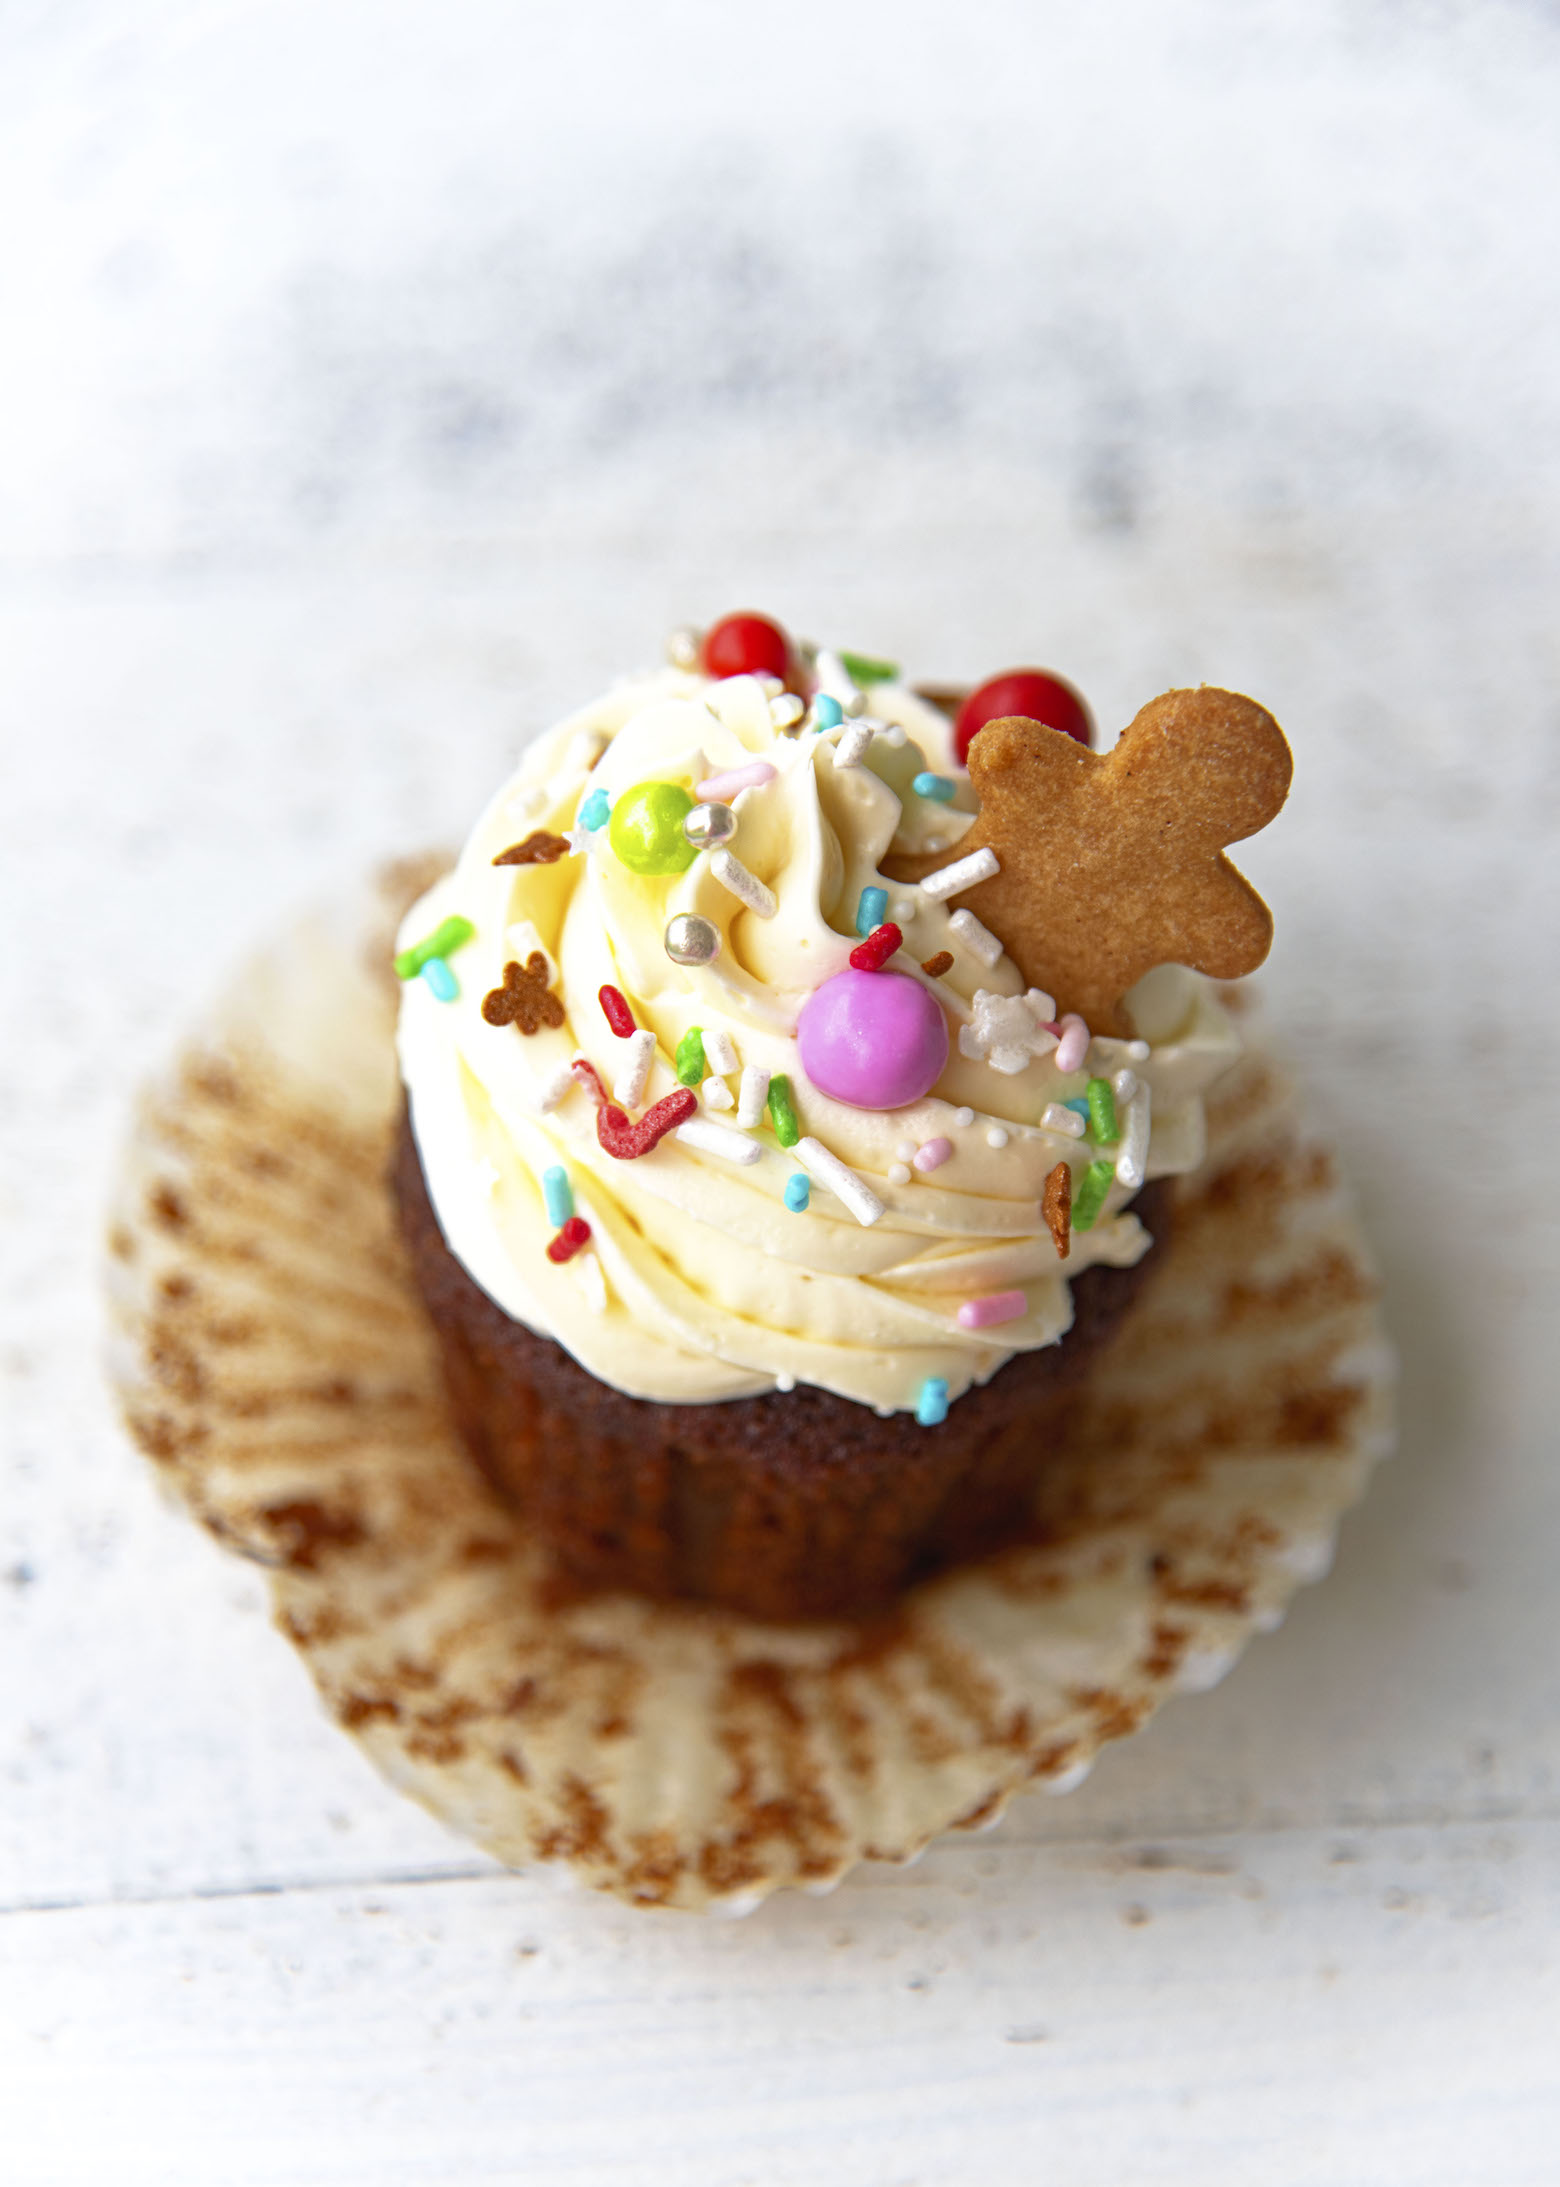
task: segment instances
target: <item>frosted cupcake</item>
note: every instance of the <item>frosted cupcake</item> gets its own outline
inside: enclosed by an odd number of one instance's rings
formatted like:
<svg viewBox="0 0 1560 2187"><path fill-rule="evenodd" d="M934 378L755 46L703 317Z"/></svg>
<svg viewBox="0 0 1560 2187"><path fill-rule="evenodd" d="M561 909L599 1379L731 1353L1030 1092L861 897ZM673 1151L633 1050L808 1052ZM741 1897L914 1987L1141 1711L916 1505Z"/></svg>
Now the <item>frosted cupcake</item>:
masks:
<svg viewBox="0 0 1560 2187"><path fill-rule="evenodd" d="M584 708L535 744L479 820L455 868L412 908L400 933L400 1058L408 1105L396 1185L415 1276L438 1334L454 1416L482 1471L581 1581L711 1599L775 1619L869 1610L935 1566L978 1553L1022 1528L1046 1460L1064 1445L1080 1375L1110 1371L1106 1344L1167 1233L1167 1181L1203 1158L1203 1094L1238 1056L1238 1036L1209 979L1246 971L1266 947L1266 915L1220 854L1282 799L1288 751L1262 710L1224 693L1174 693L1143 712L1108 759L1088 751L1086 716L1048 727L1022 687L976 694L956 721L883 664L796 646L763 617L734 617ZM1079 878L1065 900L1054 885L1069 859Z"/></svg>

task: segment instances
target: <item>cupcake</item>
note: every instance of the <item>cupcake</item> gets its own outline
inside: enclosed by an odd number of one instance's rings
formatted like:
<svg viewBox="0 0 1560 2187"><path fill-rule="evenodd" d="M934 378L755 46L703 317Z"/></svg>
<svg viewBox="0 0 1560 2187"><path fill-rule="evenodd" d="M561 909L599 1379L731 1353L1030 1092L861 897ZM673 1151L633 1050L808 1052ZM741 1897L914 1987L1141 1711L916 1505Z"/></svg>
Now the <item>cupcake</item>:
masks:
<svg viewBox="0 0 1560 2187"><path fill-rule="evenodd" d="M1239 1036L1214 984L1253 969L1270 937L1266 911L1222 855L1282 802L1290 761L1279 730L1254 702L1208 689L1156 699L1102 756L1077 699L1045 677L1002 677L961 701L916 691L888 664L794 643L767 618L743 615L674 641L667 665L629 678L539 739L482 814L456 864L409 911L397 936L404 1118L394 1166L399 1217L459 1432L485 1476L567 1574L586 1585L705 1600L778 1621L872 1611L927 1572L988 1550L1024 1529L1048 1464L1065 1451L1081 1387L1110 1371L1109 1340L1167 1243L1170 1181L1203 1160L1205 1094L1239 1056Z"/></svg>

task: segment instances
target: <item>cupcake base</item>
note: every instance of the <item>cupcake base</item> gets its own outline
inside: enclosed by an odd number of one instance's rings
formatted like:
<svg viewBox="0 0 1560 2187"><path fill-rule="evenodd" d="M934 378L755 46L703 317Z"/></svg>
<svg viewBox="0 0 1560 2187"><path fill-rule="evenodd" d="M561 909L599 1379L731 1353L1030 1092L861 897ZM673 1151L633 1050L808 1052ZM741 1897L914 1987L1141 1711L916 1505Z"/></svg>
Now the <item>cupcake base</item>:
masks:
<svg viewBox="0 0 1560 2187"><path fill-rule="evenodd" d="M1074 1286L1075 1323L1061 1344L1015 1357L930 1430L902 1412L884 1420L868 1408L812 1387L702 1406L647 1403L601 1383L556 1343L513 1321L476 1284L446 1245L430 1202L411 1127L403 1114L392 1177L414 1279L437 1332L454 1421L485 1476L580 1584L707 1600L771 1620L858 1615L881 1608L912 1581L1013 1539L1032 1524L1038 1476L1067 1450L1082 1376L1140 1292L1157 1253L1128 1269L1091 1266ZM1169 1226L1169 1190L1151 1185L1134 1205L1157 1241Z"/></svg>
<svg viewBox="0 0 1560 2187"><path fill-rule="evenodd" d="M1392 1358L1381 1332L1367 1247L1329 1154L1302 1126L1288 1082L1259 1045L1210 1099L1208 1164L1176 1191L1174 1243L1110 1349L1110 1376L1083 1375L1067 1454L1041 1472L1035 1537L916 1585L877 1623L774 1625L714 1607L627 1594L560 1597L552 1558L478 1473L451 1427L433 1332L411 1279L385 1180L399 1114L388 941L400 910L432 876L409 866L284 933L228 987L228 1002L144 1099L120 1173L108 1244L113 1370L127 1424L164 1483L222 1544L268 1571L278 1625L305 1658L327 1708L390 1780L502 1862L563 1862L580 1880L636 1904L738 1910L789 1884L826 1889L862 1858L909 1859L941 1830L983 1826L1027 1783L1061 1791L1080 1781L1103 1744L1138 1729L1172 1692L1210 1685L1330 1560L1337 1523L1391 1440Z"/></svg>

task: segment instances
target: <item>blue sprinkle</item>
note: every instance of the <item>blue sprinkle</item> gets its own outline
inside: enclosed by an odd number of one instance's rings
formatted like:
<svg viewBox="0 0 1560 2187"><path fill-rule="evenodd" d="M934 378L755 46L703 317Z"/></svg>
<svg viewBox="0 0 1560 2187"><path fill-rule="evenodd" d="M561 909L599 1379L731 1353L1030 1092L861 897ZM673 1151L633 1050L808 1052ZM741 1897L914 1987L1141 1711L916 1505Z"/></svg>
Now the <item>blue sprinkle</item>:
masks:
<svg viewBox="0 0 1560 2187"><path fill-rule="evenodd" d="M429 958L420 968L420 976L438 1000L447 1003L455 1001L459 995L459 985L448 965L442 958Z"/></svg>
<svg viewBox="0 0 1560 2187"><path fill-rule="evenodd" d="M579 807L578 816L579 824L593 832L606 823L610 813L610 800L605 790L599 786L590 792Z"/></svg>
<svg viewBox="0 0 1560 2187"><path fill-rule="evenodd" d="M544 1171L541 1180L548 1219L554 1228L561 1228L575 1213L572 1190L567 1173L561 1166L554 1165Z"/></svg>
<svg viewBox="0 0 1560 2187"><path fill-rule="evenodd" d="M807 1211L810 1199L810 1181L806 1174L797 1171L788 1178L784 1190L785 1205L793 1212Z"/></svg>
<svg viewBox="0 0 1560 2187"><path fill-rule="evenodd" d="M855 923L858 936L865 937L886 920L888 905L887 891L879 887L867 887L860 894Z"/></svg>
<svg viewBox="0 0 1560 2187"><path fill-rule="evenodd" d="M953 780L930 772L921 772L914 777L912 786L917 796L942 803L951 803L956 794L956 785Z"/></svg>
<svg viewBox="0 0 1560 2187"><path fill-rule="evenodd" d="M813 702L814 724L816 729L822 731L838 727L844 718L843 709L837 700L827 695L819 694Z"/></svg>
<svg viewBox="0 0 1560 2187"><path fill-rule="evenodd" d="M1077 1113L1087 1121L1090 1113L1087 1097L1074 1097L1063 1102L1061 1106Z"/></svg>
<svg viewBox="0 0 1560 2187"><path fill-rule="evenodd" d="M929 1426L941 1424L946 1419L948 1410L948 1383L942 1377L927 1377L921 1384L916 1407L916 1416L920 1425Z"/></svg>

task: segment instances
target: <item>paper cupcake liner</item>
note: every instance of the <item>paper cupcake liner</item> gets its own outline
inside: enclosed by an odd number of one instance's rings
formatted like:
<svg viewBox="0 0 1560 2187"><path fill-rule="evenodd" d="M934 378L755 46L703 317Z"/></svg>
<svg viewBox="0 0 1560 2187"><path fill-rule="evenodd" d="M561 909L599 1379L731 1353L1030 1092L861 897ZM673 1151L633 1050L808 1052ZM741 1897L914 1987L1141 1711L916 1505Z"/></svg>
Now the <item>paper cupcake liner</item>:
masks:
<svg viewBox="0 0 1560 2187"><path fill-rule="evenodd" d="M304 919L246 969L176 1064L144 1097L122 1168L109 1243L114 1372L127 1423L167 1484L223 1543L268 1568L278 1624L303 1654L327 1706L391 1781L505 1863L565 1860L585 1882L633 1902L691 1908L746 1905L787 1884L827 1888L861 1858L908 1859L943 1829L987 1823L1026 1782L1063 1790L1080 1781L1103 1743L1137 1729L1172 1692L1209 1685L1330 1561L1337 1523L1390 1443L1393 1358L1381 1332L1369 1253L1329 1152L1304 1129L1290 1081L1259 1044L1210 1099L1208 1163L1180 1189L1174 1241L1139 1307L1095 1366L1076 1449L1043 1482L1044 1537L923 1585L873 1624L778 1627L700 1606L564 1594L520 1522L487 1490L448 1425L431 1334L411 1292L384 1182L397 1096L388 935L427 874L405 863L336 912Z"/></svg>

